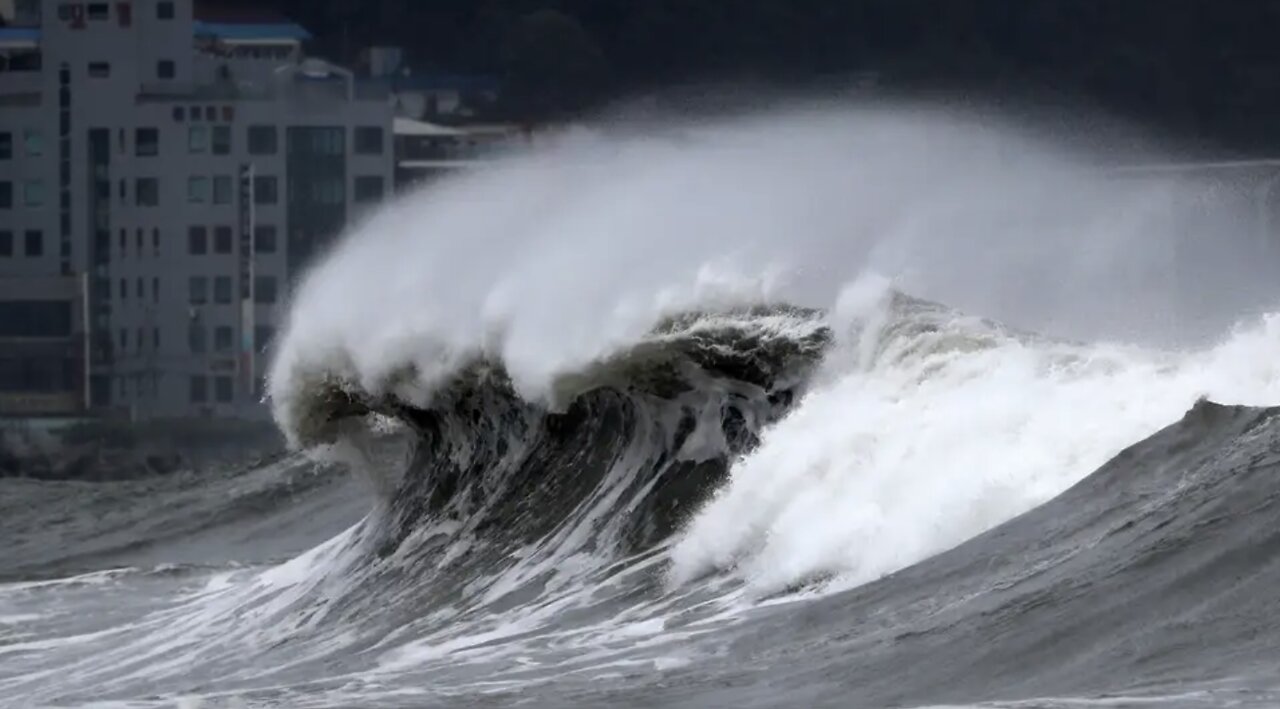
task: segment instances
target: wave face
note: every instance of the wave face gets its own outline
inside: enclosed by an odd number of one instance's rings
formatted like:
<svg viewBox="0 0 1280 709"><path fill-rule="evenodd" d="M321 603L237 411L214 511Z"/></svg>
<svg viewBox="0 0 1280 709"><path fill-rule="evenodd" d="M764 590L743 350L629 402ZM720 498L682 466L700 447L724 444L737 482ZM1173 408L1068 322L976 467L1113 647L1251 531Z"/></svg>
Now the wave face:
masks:
<svg viewBox="0 0 1280 709"><path fill-rule="evenodd" d="M185 700L295 706L420 705L906 706L1032 700L1051 706L1094 706L1103 695L1189 706L1274 703L1279 641L1262 595L1274 578L1268 547L1280 472L1280 419L1274 409L1215 406L1205 398L1258 407L1280 403L1280 314L1266 314L1279 290L1257 265L1258 243L1221 236L1211 259L1169 227L1169 186L1118 186L1031 137L944 115L814 111L635 134L581 136L413 197L367 219L302 284L271 371L270 396L282 432L310 456L339 458L373 497L364 519L285 562L261 557L199 570L106 562L70 578L11 578L0 586L0 692L43 706L111 699L146 707ZM301 487L291 513L267 506L263 535L327 515L333 496ZM204 490L230 507L198 526L200 540L240 531L239 501L213 484ZM145 523L119 526L169 550ZM157 510L183 498L173 491L155 494ZM1190 262L1199 268L1191 297L1183 281ZM51 608L75 608L93 622L72 620ZM1217 646L1191 645L1211 625ZM1216 230L1233 219L1201 218Z"/></svg>

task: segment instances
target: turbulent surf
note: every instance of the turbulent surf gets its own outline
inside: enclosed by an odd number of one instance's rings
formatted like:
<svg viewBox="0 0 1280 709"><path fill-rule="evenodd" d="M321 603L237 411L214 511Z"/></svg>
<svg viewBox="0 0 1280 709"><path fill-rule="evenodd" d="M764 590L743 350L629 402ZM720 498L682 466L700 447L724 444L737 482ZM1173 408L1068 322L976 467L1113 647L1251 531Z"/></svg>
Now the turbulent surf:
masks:
<svg viewBox="0 0 1280 709"><path fill-rule="evenodd" d="M91 511L106 508L91 485L6 481L4 533L18 542L0 567L0 694L33 705L463 706L911 706L972 704L1023 706L1274 704L1280 635L1272 619L1280 440L1280 398L1280 319L1253 242L1203 262L1203 281L1223 279L1220 297L1181 298L1178 281L1151 265L1164 241L1181 239L1148 200L1166 188L1110 189L1050 148L956 119L828 111L622 136L582 136L390 206L354 231L301 285L271 371L270 402L283 433L300 452L265 466L167 482L122 482L116 495L139 501L130 514L76 513L50 524L58 499ZM965 160L963 171L936 167L938 155ZM930 161L915 160L926 137Z"/></svg>

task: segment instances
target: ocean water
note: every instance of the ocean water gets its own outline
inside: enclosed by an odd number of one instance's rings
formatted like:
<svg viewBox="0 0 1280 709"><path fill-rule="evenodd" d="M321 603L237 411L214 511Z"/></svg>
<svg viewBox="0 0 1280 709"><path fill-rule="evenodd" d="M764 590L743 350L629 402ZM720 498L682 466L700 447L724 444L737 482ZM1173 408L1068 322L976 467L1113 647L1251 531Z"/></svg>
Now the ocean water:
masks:
<svg viewBox="0 0 1280 709"><path fill-rule="evenodd" d="M358 224L299 284L270 369L270 405L295 453L268 464L111 485L0 480L0 704L19 706L990 706L995 707L1270 706L1280 702L1280 628L1276 623L1280 424L1280 249L1250 232L1240 203L1195 201L1202 184L1119 181L1093 165L1090 155L1021 127L923 109L824 107L779 114L570 133L549 145L388 205Z"/></svg>

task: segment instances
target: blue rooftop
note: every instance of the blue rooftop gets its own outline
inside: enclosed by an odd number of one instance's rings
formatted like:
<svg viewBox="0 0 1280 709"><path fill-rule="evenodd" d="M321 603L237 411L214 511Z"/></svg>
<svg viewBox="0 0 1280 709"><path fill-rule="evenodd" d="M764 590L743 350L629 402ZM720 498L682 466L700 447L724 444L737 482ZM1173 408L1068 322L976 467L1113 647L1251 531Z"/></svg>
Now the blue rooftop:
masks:
<svg viewBox="0 0 1280 709"><path fill-rule="evenodd" d="M311 34L303 27L295 23L250 24L206 22L197 20L193 23L195 36L229 40L251 41L256 40L290 40L303 41L311 39ZM0 43L38 42L41 35L40 27L0 27Z"/></svg>
<svg viewBox="0 0 1280 709"><path fill-rule="evenodd" d="M40 34L39 28L31 27L0 27L0 42L35 42L39 40Z"/></svg>

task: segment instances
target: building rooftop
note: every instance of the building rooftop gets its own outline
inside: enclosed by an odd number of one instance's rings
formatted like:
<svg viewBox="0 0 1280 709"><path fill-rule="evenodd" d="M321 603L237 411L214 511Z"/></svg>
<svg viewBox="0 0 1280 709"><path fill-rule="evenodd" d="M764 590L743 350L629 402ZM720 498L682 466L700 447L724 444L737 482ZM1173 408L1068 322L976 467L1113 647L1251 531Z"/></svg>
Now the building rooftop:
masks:
<svg viewBox="0 0 1280 709"><path fill-rule="evenodd" d="M194 10L194 32L195 36L234 42L293 41L305 41L313 38L309 31L273 9L259 6L229 6L198 1Z"/></svg>
<svg viewBox="0 0 1280 709"><path fill-rule="evenodd" d="M307 41L313 36L304 27L281 16L262 12L239 12L199 9L193 24L193 36L233 42L290 41ZM41 38L41 29L37 27L0 27L0 49L35 48Z"/></svg>
<svg viewBox="0 0 1280 709"><path fill-rule="evenodd" d="M18 49L33 48L37 46L40 35L40 29L32 27L0 27L0 49Z"/></svg>

